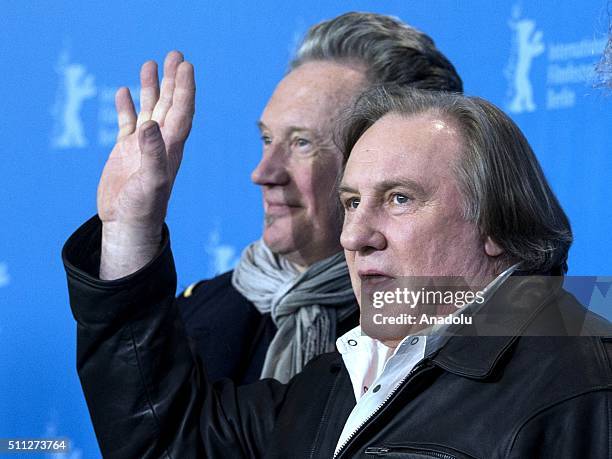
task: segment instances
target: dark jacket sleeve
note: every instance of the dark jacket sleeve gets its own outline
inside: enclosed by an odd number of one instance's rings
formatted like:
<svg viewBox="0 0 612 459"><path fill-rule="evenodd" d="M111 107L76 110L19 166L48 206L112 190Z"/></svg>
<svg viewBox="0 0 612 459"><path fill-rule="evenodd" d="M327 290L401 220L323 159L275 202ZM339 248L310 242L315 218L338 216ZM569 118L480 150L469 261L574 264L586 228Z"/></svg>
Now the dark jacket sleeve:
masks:
<svg viewBox="0 0 612 459"><path fill-rule="evenodd" d="M175 302L176 276L166 228L158 256L138 272L119 280L103 281L97 278L98 273L101 224L95 216L70 237L62 252L68 279L70 303L77 326L77 368L99 444L105 458L127 458L260 457L275 424L277 413L284 400L287 387L274 380L265 380L250 388L238 389L227 379L210 385L201 365L190 348Z"/></svg>

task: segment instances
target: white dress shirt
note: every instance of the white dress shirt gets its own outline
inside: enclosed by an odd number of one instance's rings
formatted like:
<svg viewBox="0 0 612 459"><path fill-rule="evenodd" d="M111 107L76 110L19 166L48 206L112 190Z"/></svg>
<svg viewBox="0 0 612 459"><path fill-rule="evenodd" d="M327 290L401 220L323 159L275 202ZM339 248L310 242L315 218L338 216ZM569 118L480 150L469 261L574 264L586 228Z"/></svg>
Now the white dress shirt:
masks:
<svg viewBox="0 0 612 459"><path fill-rule="evenodd" d="M381 342L361 333L361 328L358 326L339 338L336 343L349 373L357 403L348 417L336 447L336 452L365 421L384 403L386 399L424 356L427 336L409 336L403 339L396 349L390 348Z"/></svg>

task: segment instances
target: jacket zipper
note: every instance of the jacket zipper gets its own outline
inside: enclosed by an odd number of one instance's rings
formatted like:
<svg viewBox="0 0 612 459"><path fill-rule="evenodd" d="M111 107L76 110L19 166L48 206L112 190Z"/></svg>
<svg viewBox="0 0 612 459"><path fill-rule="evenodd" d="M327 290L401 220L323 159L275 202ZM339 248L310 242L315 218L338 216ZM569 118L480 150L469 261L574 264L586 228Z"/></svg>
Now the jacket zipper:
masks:
<svg viewBox="0 0 612 459"><path fill-rule="evenodd" d="M417 448L405 448L399 447L395 448L383 447L368 447L365 451L365 455L385 456L398 452L409 451L407 452L416 453L425 456L440 459L456 459L455 456L440 452L436 451L426 450L421 450Z"/></svg>
<svg viewBox="0 0 612 459"><path fill-rule="evenodd" d="M424 363L421 362L414 367L399 383L387 396L383 401L347 438L335 454L334 453L333 459L339 457L343 450L363 427L377 414L378 414L385 405L399 390L403 386L405 382L409 380L411 376L424 366Z"/></svg>

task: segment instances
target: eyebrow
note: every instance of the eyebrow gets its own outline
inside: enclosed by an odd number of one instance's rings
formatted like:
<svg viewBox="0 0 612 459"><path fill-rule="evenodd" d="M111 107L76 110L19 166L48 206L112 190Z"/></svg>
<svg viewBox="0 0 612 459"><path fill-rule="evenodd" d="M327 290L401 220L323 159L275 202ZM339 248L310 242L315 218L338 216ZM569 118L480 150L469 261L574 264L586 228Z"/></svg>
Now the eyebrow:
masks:
<svg viewBox="0 0 612 459"><path fill-rule="evenodd" d="M296 132L306 132L311 133L311 134L316 136L317 134L313 129L305 128L307 127L294 126L290 126L286 129L291 133ZM262 120L257 120L256 124L259 130L262 131L268 129L269 129Z"/></svg>
<svg viewBox="0 0 612 459"><path fill-rule="evenodd" d="M412 179L404 178L394 179L384 180L375 184L374 189L375 192L381 194L391 189L398 188L409 188L415 195L415 199L423 200L429 197L431 193L426 190L422 185ZM343 183L338 186L338 193L349 193L358 194L358 191L354 188Z"/></svg>

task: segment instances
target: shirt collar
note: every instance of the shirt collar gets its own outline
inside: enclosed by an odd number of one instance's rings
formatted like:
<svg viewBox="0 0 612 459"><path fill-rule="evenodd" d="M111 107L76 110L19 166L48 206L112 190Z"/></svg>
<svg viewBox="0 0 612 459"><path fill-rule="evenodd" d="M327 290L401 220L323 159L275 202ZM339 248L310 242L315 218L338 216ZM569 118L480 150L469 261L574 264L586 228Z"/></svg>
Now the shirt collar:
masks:
<svg viewBox="0 0 612 459"><path fill-rule="evenodd" d="M336 340L336 346L340 355L345 355L352 352L358 351L362 352L366 350L375 351L381 353L387 353L389 357L406 347L402 345L412 336L410 335L405 337L395 349L385 345L384 343L367 335L362 333L361 327L359 325L350 330Z"/></svg>

